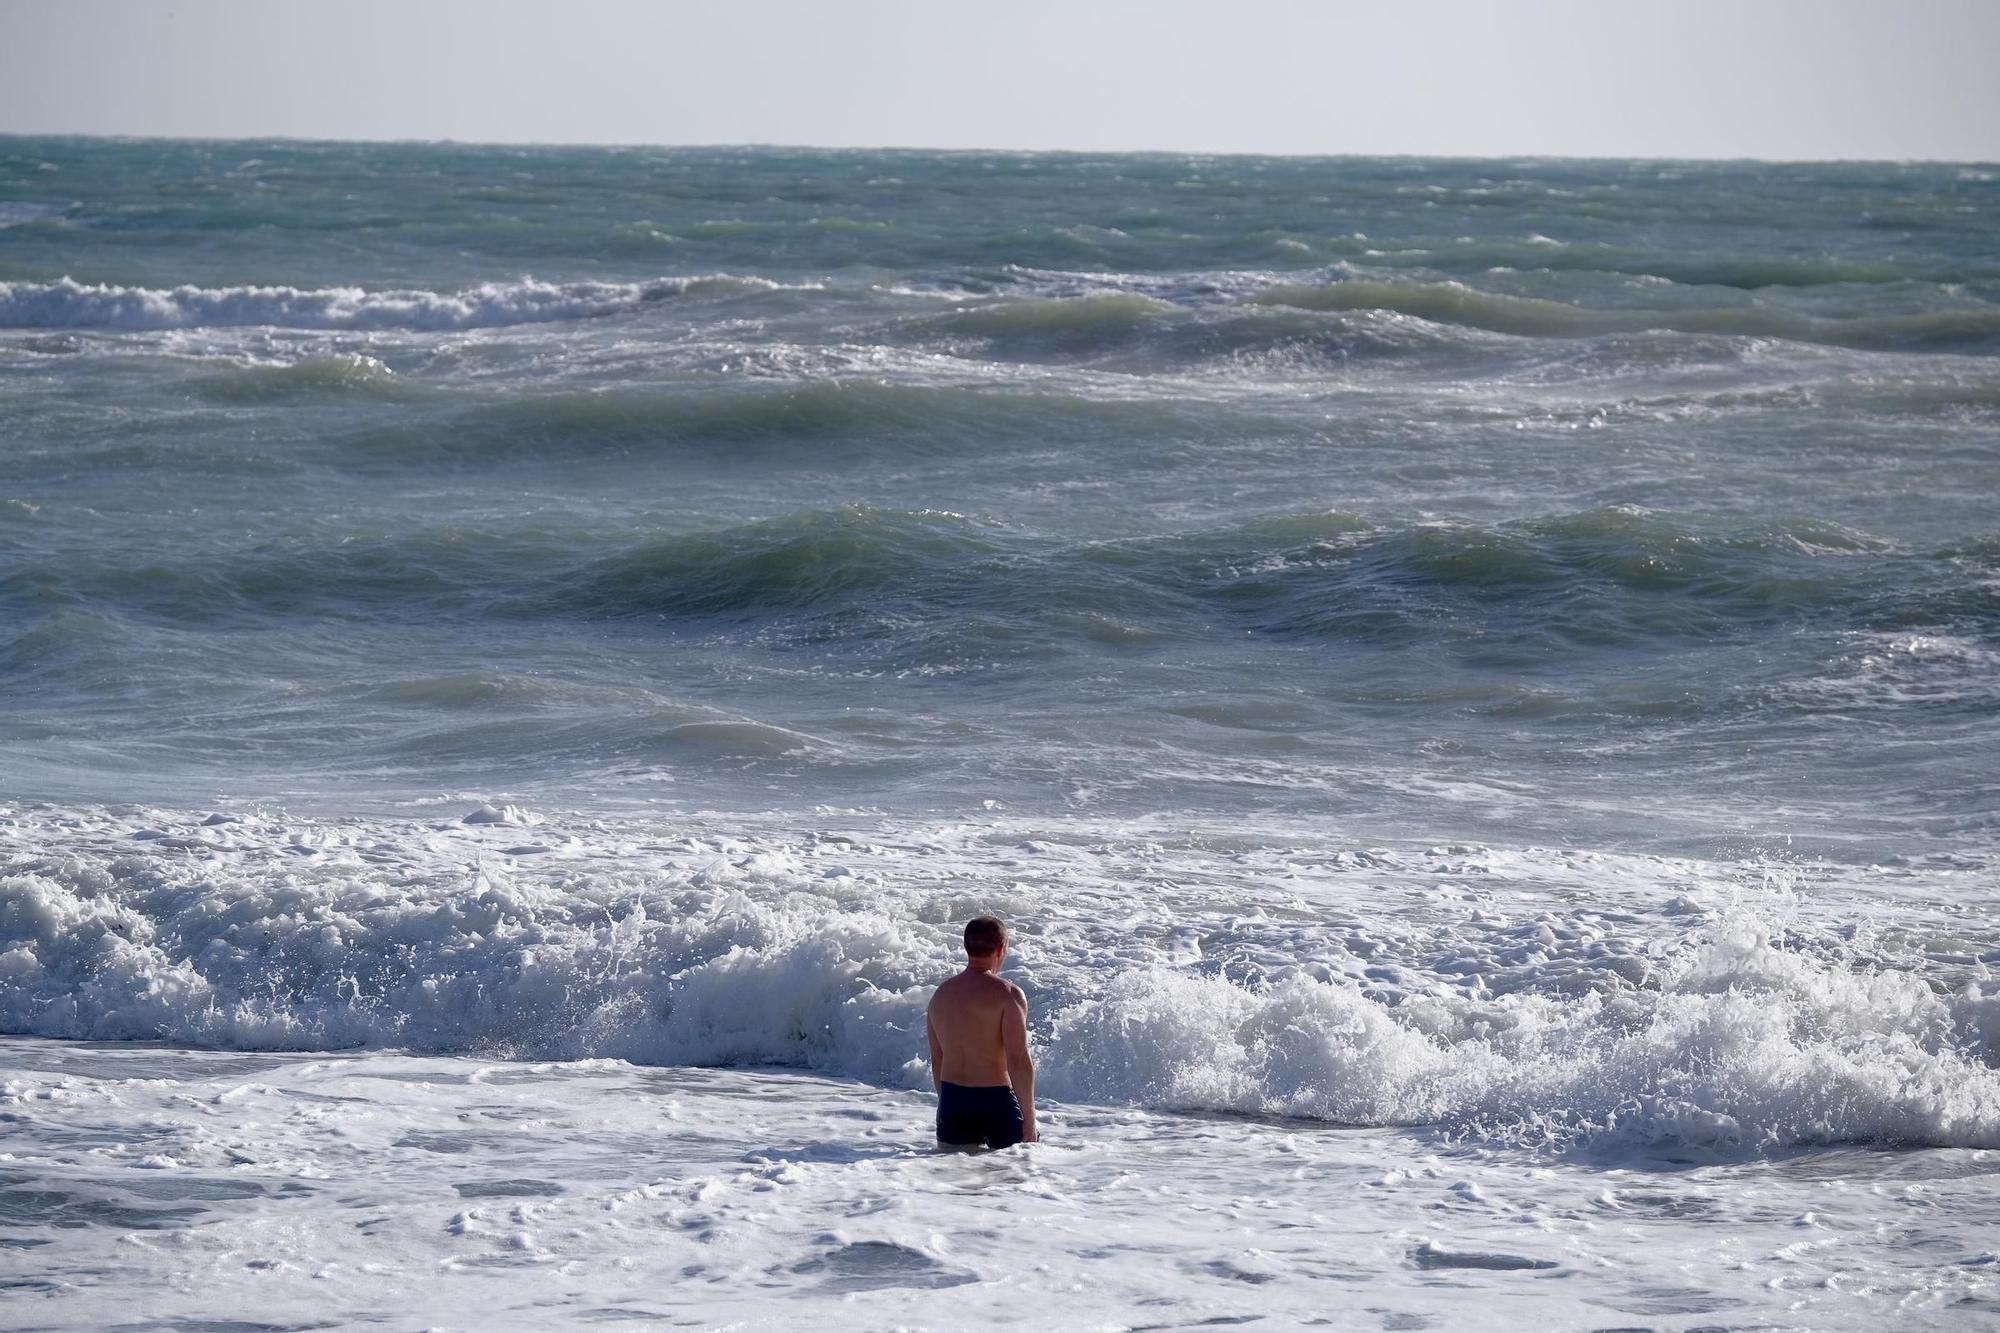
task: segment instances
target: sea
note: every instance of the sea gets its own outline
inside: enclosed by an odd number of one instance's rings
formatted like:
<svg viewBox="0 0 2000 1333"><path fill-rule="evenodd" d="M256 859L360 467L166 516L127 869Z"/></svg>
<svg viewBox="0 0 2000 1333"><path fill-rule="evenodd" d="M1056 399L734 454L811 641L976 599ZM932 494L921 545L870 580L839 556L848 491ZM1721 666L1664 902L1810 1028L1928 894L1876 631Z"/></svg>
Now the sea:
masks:
<svg viewBox="0 0 2000 1333"><path fill-rule="evenodd" d="M13 1330L724 1328L1959 1330L2000 1315L2000 167L1979 164L1480 160L174 141L0 136L0 1323ZM1027 993L1045 1142L979 1157L935 1153L923 1012L970 916L993 912L1015 933L1006 973Z"/></svg>

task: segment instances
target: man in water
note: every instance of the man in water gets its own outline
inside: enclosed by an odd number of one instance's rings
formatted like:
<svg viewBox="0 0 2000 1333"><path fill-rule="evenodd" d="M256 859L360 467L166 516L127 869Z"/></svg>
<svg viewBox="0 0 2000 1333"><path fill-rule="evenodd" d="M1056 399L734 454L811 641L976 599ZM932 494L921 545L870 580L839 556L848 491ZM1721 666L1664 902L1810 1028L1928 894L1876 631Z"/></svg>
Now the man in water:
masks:
<svg viewBox="0 0 2000 1333"><path fill-rule="evenodd" d="M981 916L968 923L964 931L966 969L939 986L927 1010L931 1070L939 1101L936 1133L940 1146L949 1149L995 1149L1038 1140L1034 1106L1034 1071L1027 1040L1027 1001L1021 989L998 976L1007 954L1007 933L999 919Z"/></svg>

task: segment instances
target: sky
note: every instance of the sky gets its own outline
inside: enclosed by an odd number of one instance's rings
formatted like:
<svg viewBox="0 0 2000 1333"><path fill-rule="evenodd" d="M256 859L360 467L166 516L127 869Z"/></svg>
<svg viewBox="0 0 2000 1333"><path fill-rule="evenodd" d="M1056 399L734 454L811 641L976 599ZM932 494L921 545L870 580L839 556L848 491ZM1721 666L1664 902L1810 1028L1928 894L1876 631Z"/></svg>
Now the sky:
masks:
<svg viewBox="0 0 2000 1333"><path fill-rule="evenodd" d="M0 133L454 140L482 142L813 145L1340 154L1519 155L2000 160L2000 0L1150 0L717 0L262 0L0 0Z"/></svg>

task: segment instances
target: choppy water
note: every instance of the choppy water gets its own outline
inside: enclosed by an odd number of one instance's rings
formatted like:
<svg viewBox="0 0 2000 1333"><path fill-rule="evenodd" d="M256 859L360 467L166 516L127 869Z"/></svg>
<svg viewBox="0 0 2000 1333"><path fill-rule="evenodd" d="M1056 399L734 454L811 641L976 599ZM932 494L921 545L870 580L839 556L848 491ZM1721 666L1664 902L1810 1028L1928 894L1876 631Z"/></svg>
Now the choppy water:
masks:
<svg viewBox="0 0 2000 1333"><path fill-rule="evenodd" d="M1403 1181L1462 1171L1450 1216L1534 1227L1554 1268L1441 1227L1414 1194L1367 1214L1389 1249L1345 1257L1583 1319L1545 1292L1675 1327L1729 1308L1762 1325L1949 1321L1994 1298L1976 1225L1905 1235L1864 1206L1829 1224L1824 1185L1986 1177L2000 1142L1995 854L2000 815L2000 172L1988 167L1194 158L151 143L0 138L0 1032L202 1048L423 1051L448 1083L464 1056L818 1070L900 1126L925 1080L918 1016L964 915L995 908L1016 921L1054 1115L1111 1142L1086 1163L1049 1144L1026 1194L1059 1213L1092 1196L1202 1316L1298 1318L1322 1280L1273 1237L1326 1223L1274 1185L1283 1136L1387 1159ZM58 1058L26 1043L4 1096L34 1165L99 1198L106 1149L66 1138L65 1098L102 1098L129 1151L215 1181L291 1178L253 1118L168 1152L142 1141L177 1115L132 1081L118 1045ZM720 1320L759 1285L824 1298L1003 1278L938 1246L929 1210L821 1245L851 1167L807 1153L816 1188L771 1226L798 1254L668 1305ZM1192 1203L1241 1223L1209 1251L1105 1187L1182 1132L1246 1163ZM1724 1270L1693 1212L1622 1215L1617 1245L1569 1194L1691 1165L1748 1268ZM14 1233L56 1325L90 1317L102 1270L35 1204ZM1602 1276L1666 1246L1681 1273L1652 1294ZM574 1256L525 1223L521 1262L583 1262L609 1240L586 1225ZM810 1122L823 1085L779 1078L756 1092ZM477 1260L482 1228L437 1219L450 1265ZM1383 1320L1450 1318L1384 1289ZM1522 1195L1495 1214L1476 1172L1499 1171ZM1841 1234L1781 1240L1764 1229L1799 1215ZM567 1314L618 1305L585 1275ZM387 1124L431 1113L385 1096Z"/></svg>

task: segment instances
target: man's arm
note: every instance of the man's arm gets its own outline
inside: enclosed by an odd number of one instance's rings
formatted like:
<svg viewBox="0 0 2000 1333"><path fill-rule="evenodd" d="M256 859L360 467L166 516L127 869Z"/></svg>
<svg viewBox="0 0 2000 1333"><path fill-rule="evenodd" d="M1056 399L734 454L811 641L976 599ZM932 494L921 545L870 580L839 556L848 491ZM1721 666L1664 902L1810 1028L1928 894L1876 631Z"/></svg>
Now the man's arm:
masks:
<svg viewBox="0 0 2000 1333"><path fill-rule="evenodd" d="M1024 1142L1035 1142L1039 1139L1034 1102L1034 1068L1029 1050L1027 1030L1027 1003L1025 995L1018 987L1010 987L1013 1001L1002 1009L1002 1035L1009 1080L1023 1112Z"/></svg>
<svg viewBox="0 0 2000 1333"><path fill-rule="evenodd" d="M930 1066L934 1092L939 1090L941 1082L941 1068L943 1053L941 1044L927 1010L926 1025L929 1048Z"/></svg>

